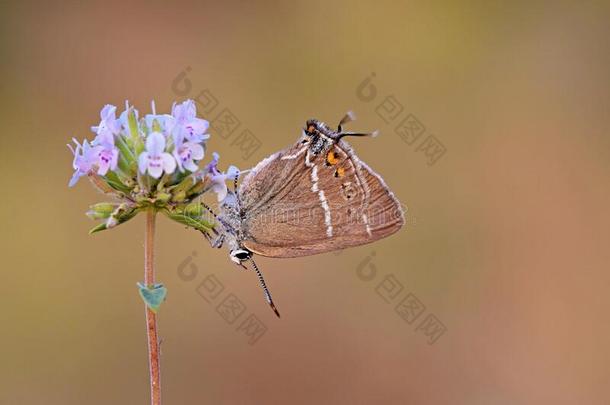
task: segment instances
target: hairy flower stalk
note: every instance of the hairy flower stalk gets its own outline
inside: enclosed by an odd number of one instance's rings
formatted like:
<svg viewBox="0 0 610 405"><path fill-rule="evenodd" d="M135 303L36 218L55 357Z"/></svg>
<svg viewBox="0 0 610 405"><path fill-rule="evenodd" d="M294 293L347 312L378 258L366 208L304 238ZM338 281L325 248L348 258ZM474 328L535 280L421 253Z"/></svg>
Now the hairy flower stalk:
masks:
<svg viewBox="0 0 610 405"><path fill-rule="evenodd" d="M156 405L162 404L161 403L160 368L159 347L156 314L149 306L145 306L147 330L149 365L150 376L151 404ZM146 218L145 243L145 273L144 284L147 286L155 286L154 256L154 238L156 214L155 210L151 209L147 211Z"/></svg>
<svg viewBox="0 0 610 405"><path fill-rule="evenodd" d="M151 391L151 404L156 405L161 404L160 366L157 324L157 313L167 294L167 289L155 280L154 260L154 238L156 214L160 212L166 215L169 219L207 234L214 231L215 224L200 198L208 191L216 193L218 201L222 201L227 194L226 180L239 172L232 165L225 174L218 169L218 154L214 153L212 161L201 170L198 163L205 157L206 143L209 138L207 121L197 117L195 104L191 99L179 104L174 103L171 114L157 114L153 102L152 113L140 118L137 110L126 103L126 108L117 119L115 106L105 105L100 114L100 123L90 129L96 134L92 141L84 140L81 144L73 138L74 145L68 145L73 155L73 174L69 182L70 187L74 186L81 177L87 177L95 188L114 200L110 202L102 202L92 205L86 214L92 219L102 221L89 232L94 233L110 229L127 222L141 212L146 213L144 282L138 283L139 293L145 304Z"/></svg>

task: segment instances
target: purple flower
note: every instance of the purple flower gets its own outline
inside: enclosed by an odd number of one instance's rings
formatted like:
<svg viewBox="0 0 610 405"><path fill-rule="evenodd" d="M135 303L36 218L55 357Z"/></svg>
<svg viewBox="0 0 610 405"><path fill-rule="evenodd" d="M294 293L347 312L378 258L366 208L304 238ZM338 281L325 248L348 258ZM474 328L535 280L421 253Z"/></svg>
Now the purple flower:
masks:
<svg viewBox="0 0 610 405"><path fill-rule="evenodd" d="M217 194L218 201L221 202L227 197L228 191L226 184L227 179L231 180L239 176L240 170L234 166L229 166L229 167L226 173L220 172L217 167L219 156L217 153L213 153L213 160L208 164L204 170L206 175L209 177L212 183L211 190Z"/></svg>
<svg viewBox="0 0 610 405"><path fill-rule="evenodd" d="M155 178L160 178L163 172L170 174L173 173L176 168L176 162L172 156L168 153L164 152L166 141L164 136L158 132L153 132L146 138L146 150L139 155L138 162L139 169L142 174L148 173L151 176Z"/></svg>
<svg viewBox="0 0 610 405"><path fill-rule="evenodd" d="M68 143L68 147L74 155L73 166L75 171L69 182L69 187L73 187L81 177L88 174L92 169L94 164L96 164L99 147L92 147L86 139L82 145L73 137L73 141L76 145L75 149Z"/></svg>
<svg viewBox="0 0 610 405"><path fill-rule="evenodd" d="M183 142L179 138L175 143L173 154L178 164L178 168L182 173L185 169L194 172L198 170L198 165L193 161L203 159L204 155L204 150L203 146L197 143L186 141L188 142Z"/></svg>
<svg viewBox="0 0 610 405"><path fill-rule="evenodd" d="M111 143L105 143L95 146L98 148L97 159L96 164L97 162L98 169L97 173L102 176L106 175L109 170L115 170L117 166L118 162L119 153L118 149L114 145L114 139Z"/></svg>
<svg viewBox="0 0 610 405"><path fill-rule="evenodd" d="M116 118L116 107L108 104L103 107L100 113L101 120L98 126L91 127L91 130L97 134L96 138L93 142L93 144L104 143L112 143L114 146L114 136L120 133L121 127L120 122Z"/></svg>
<svg viewBox="0 0 610 405"><path fill-rule="evenodd" d="M172 107L172 115L175 121L174 123L173 132L174 140L179 139L186 139L190 142L200 143L209 138L209 134L205 134L209 126L208 121L196 117L196 107L193 100L186 100L185 102L178 104L174 103Z"/></svg>

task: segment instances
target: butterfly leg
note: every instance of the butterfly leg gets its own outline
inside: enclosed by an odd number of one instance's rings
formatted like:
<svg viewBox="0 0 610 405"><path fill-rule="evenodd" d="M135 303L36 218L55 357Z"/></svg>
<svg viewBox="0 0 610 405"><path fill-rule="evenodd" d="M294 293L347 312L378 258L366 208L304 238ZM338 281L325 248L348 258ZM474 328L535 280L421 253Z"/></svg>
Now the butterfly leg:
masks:
<svg viewBox="0 0 610 405"><path fill-rule="evenodd" d="M225 234L219 234L214 230L215 235L213 236L208 233L209 232L203 232L202 230L202 233L212 248L221 248L224 242L225 238Z"/></svg>
<svg viewBox="0 0 610 405"><path fill-rule="evenodd" d="M221 248L223 245L225 237L225 234L221 234L212 240L210 240L211 247L214 248Z"/></svg>

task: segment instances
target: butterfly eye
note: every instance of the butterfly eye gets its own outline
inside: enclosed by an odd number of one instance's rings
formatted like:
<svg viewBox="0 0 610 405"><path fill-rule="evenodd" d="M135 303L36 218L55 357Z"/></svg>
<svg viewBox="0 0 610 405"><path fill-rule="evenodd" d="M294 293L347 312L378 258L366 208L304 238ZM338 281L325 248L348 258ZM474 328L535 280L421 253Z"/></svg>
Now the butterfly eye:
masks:
<svg viewBox="0 0 610 405"><path fill-rule="evenodd" d="M241 249L237 249L239 250L234 250L230 252L230 254L232 258L236 258L240 261L249 259L251 254L249 251Z"/></svg>

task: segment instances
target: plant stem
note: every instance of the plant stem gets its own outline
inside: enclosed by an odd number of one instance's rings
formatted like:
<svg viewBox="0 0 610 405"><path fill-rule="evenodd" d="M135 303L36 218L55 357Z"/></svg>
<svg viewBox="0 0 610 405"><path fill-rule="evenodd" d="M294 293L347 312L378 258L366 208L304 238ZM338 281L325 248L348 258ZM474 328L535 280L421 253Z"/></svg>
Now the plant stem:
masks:
<svg viewBox="0 0 610 405"><path fill-rule="evenodd" d="M149 367L150 374L151 402L152 405L161 405L160 371L159 350L156 315L149 307L145 305L148 343ZM154 261L154 240L156 213L155 208L150 208L146 214L145 247L145 266L144 285L150 286L155 284Z"/></svg>

